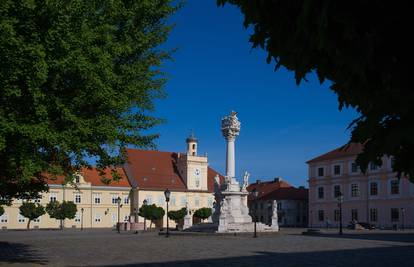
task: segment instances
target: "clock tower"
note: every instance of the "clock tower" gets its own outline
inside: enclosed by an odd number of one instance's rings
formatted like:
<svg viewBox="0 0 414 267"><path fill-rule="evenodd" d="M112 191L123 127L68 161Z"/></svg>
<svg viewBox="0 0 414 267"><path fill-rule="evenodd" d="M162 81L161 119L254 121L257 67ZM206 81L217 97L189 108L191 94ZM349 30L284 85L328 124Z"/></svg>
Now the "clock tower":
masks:
<svg viewBox="0 0 414 267"><path fill-rule="evenodd" d="M179 171L186 185L188 190L197 190L204 191L208 190L207 182L208 168L208 161L207 156L200 156L197 154L198 142L197 138L192 134L186 139L187 147L187 154L180 154L178 158L177 165Z"/></svg>

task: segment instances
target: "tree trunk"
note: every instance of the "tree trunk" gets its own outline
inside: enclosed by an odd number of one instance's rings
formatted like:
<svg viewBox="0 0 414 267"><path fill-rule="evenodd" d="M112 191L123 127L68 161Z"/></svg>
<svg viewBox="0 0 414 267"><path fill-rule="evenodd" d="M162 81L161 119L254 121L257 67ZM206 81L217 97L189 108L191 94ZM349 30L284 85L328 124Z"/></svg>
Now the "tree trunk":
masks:
<svg viewBox="0 0 414 267"><path fill-rule="evenodd" d="M28 231L30 228L30 224L31 220L29 218L28 220L27 227Z"/></svg>
<svg viewBox="0 0 414 267"><path fill-rule="evenodd" d="M63 220L60 220L60 229L63 230Z"/></svg>

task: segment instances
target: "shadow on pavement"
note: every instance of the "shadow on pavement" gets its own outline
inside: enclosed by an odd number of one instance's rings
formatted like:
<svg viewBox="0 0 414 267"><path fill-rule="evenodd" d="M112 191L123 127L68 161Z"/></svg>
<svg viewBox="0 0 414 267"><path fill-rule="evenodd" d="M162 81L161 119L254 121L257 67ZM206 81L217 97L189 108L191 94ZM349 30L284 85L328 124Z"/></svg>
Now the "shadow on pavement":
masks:
<svg viewBox="0 0 414 267"><path fill-rule="evenodd" d="M30 248L30 246L25 244L5 242L0 241L0 264L5 263L11 264L12 263L30 263L43 265L47 265L48 261L41 255L36 251Z"/></svg>
<svg viewBox="0 0 414 267"><path fill-rule="evenodd" d="M378 267L387 266L410 267L414 266L414 246L390 246L376 248L358 249L323 251L296 253L284 253L262 252L256 252L258 255L248 256L223 258L203 259L196 260L174 261L151 263L135 263L120 265L98 265L101 267L111 266L126 267L131 267L135 266L140 267L146 266L151 267L162 266L177 267L198 266L196 267L215 266L281 266L285 267L294 266L344 266L348 267L353 266L373 266Z"/></svg>
<svg viewBox="0 0 414 267"><path fill-rule="evenodd" d="M369 240L384 241L401 242L410 243L414 243L414 233L378 233L372 233L368 232L362 233L344 233L343 235L339 235L339 233L327 233L321 232L320 234L308 235L305 236L318 237L324 237L339 238L354 239ZM299 234L294 234L297 235L301 235Z"/></svg>

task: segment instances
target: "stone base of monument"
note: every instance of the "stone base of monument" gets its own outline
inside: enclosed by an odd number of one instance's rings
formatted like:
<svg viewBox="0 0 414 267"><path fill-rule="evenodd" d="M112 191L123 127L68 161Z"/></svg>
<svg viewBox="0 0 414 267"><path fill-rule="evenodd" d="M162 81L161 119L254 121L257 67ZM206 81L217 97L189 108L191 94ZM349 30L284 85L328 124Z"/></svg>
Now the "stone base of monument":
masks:
<svg viewBox="0 0 414 267"><path fill-rule="evenodd" d="M255 223L252 222L248 223L231 223L224 226L223 225L219 225L217 232L218 233L233 233L238 232L236 233L249 232L254 232L254 224ZM259 232L278 232L279 228L278 227L274 227L261 223L256 223L256 231Z"/></svg>

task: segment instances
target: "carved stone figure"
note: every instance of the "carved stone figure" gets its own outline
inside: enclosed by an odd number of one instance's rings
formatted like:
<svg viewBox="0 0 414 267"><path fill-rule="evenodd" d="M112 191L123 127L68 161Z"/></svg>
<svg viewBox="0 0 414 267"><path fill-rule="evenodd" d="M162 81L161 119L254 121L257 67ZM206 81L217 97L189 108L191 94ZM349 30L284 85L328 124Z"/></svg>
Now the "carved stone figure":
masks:
<svg viewBox="0 0 414 267"><path fill-rule="evenodd" d="M243 177L243 183L241 191L245 192L246 191L247 191L248 182L250 174L246 171L245 172L245 173Z"/></svg>

